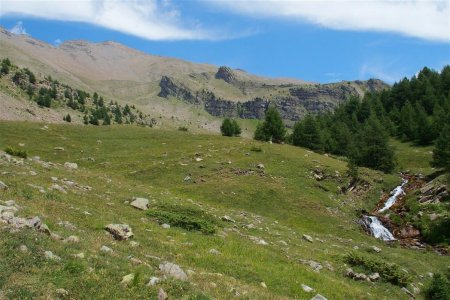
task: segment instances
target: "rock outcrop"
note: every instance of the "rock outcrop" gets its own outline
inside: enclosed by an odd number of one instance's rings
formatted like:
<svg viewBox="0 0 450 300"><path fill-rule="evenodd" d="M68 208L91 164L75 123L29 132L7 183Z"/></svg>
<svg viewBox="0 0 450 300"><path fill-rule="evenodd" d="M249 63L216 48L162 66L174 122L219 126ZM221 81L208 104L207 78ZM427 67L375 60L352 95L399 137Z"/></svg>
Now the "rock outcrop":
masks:
<svg viewBox="0 0 450 300"><path fill-rule="evenodd" d="M231 68L224 66L220 66L215 76L216 79L221 79L227 82L228 83L232 83L236 81L236 76L232 70Z"/></svg>

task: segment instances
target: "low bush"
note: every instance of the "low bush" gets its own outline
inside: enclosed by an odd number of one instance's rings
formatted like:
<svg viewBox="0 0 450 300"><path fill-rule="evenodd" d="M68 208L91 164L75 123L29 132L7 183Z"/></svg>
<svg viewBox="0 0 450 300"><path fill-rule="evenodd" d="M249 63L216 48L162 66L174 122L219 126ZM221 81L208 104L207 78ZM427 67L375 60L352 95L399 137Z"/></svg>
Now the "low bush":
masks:
<svg viewBox="0 0 450 300"><path fill-rule="evenodd" d="M199 209L191 207L184 207L172 205L160 205L154 208L148 212L149 216L155 219L161 224L166 223L170 225L175 227L179 227L189 231L197 231L201 232L205 234L212 234L216 232L216 228L217 224L216 220L212 217L208 215L203 211Z"/></svg>
<svg viewBox="0 0 450 300"><path fill-rule="evenodd" d="M179 132L180 131L187 132L188 130L189 129L185 126L182 126L178 127Z"/></svg>
<svg viewBox="0 0 450 300"><path fill-rule="evenodd" d="M358 266L371 272L375 272L379 273L382 279L393 284L401 286L405 286L411 282L411 277L405 272L397 265L388 263L379 259L359 254L355 252L352 252L346 255L345 259L350 265L354 266Z"/></svg>
<svg viewBox="0 0 450 300"><path fill-rule="evenodd" d="M27 152L24 150L16 149L11 147L7 147L5 150L6 153L11 155L27 159Z"/></svg>

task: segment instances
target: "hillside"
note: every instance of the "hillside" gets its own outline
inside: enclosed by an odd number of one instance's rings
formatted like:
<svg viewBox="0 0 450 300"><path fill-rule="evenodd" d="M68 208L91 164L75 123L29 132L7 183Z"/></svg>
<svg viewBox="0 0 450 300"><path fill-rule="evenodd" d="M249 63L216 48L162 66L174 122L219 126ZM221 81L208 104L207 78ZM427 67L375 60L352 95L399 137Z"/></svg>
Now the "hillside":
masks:
<svg viewBox="0 0 450 300"><path fill-rule="evenodd" d="M444 272L449 264L449 258L428 250L413 250L401 247L397 242L387 244L366 234L357 222L362 208L375 209L379 199L400 182L400 177L366 169L360 169L364 184L343 194L342 189L350 184L344 161L291 146L262 143L250 140L128 126L91 126L51 125L17 122L0 122L0 150L10 146L18 153L27 152L28 159L2 154L0 160L1 201L0 280L0 298L134 299L147 298L156 299L158 294L168 294L171 299L309 299L318 293L329 299L409 299L403 285L418 297L430 280L429 273ZM105 230L109 224L127 224L132 233ZM347 270L349 266L360 274L371 275L372 281L359 281ZM414 149L402 143L402 153L414 153ZM130 204L137 198L142 198L137 205L147 210L137 209ZM423 168L428 164L416 162L415 168ZM377 262L374 269L366 269L370 262ZM376 280L375 270L382 276Z"/></svg>
<svg viewBox="0 0 450 300"><path fill-rule="evenodd" d="M352 95L362 96L365 92L386 89L388 85L378 80L343 82L322 85L293 79L275 79L259 77L240 70L204 64L196 64L176 59L149 55L114 42L91 43L86 41L67 41L55 47L28 36L12 34L0 27L0 52L3 59L7 57L22 67L26 67L38 75L52 77L66 84L91 93L96 92L120 103L134 105L147 114L160 114L167 118L179 118L181 123L196 122L197 110L205 111L210 115L218 117L237 117L249 119L260 119L269 105L277 106L286 122L289 126L309 112L316 113L331 110ZM181 100L189 109L179 110ZM208 126L217 131L218 125Z"/></svg>

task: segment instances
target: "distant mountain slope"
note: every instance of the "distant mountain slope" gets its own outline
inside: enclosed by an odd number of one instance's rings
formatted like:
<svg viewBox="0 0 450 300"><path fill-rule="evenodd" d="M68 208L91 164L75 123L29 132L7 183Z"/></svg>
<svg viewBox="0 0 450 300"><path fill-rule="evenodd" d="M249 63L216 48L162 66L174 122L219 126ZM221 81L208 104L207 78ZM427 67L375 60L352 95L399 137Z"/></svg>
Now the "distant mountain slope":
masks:
<svg viewBox="0 0 450 300"><path fill-rule="evenodd" d="M137 104L144 112L166 114L161 106L167 106L167 98L175 98L205 110L211 115L221 117L226 116L246 118L261 118L269 105L277 106L288 124L299 119L307 112L315 113L332 109L351 95L362 95L367 91L384 89L388 85L378 80L344 82L322 85L294 79L275 79L256 76L239 70L205 64L197 64L177 59L150 55L114 42L93 43L85 41L68 41L56 47L28 36L15 35L0 27L0 52L2 57L9 57L21 66L26 67L37 73L47 75L78 88L93 92L99 92L116 101ZM183 115L182 119L191 120L196 117ZM164 117L181 117L176 115L168 116Z"/></svg>

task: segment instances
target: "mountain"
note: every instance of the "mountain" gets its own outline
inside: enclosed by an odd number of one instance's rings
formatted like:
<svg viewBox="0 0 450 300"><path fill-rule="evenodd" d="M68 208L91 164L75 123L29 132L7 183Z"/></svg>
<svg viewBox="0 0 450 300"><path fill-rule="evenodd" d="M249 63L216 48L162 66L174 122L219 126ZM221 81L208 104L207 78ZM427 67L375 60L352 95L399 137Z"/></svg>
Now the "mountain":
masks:
<svg viewBox="0 0 450 300"><path fill-rule="evenodd" d="M198 110L206 111L210 115L217 117L238 117L246 119L261 119L270 104L278 108L287 125L291 125L309 112L316 113L331 110L352 95L362 95L368 91L375 91L387 88L386 84L379 80L343 82L328 84L319 84L293 79L277 79L255 76L242 70L203 64L197 64L173 58L150 55L114 42L93 43L85 41L67 41L56 47L25 35L15 35L0 27L0 51L2 58L7 57L19 65L44 76L50 75L54 78L71 86L92 92L97 92L115 101L133 104L146 113L160 114L162 118L177 119L181 122L198 122ZM180 110L180 101L168 101L169 98L183 101L187 106ZM201 123L211 122L210 118L203 116Z"/></svg>

